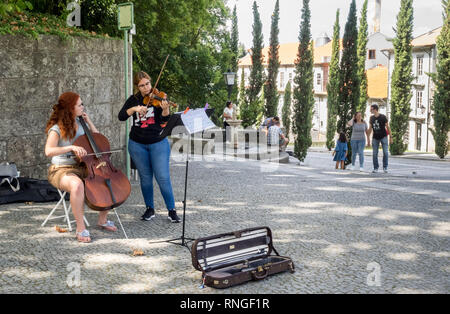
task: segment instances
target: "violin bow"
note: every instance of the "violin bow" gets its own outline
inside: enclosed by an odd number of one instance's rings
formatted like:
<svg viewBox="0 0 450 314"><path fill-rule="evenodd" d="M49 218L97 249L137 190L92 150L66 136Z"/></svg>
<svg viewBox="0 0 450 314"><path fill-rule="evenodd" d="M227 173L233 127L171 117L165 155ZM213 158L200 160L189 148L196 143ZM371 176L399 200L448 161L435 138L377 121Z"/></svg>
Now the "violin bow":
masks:
<svg viewBox="0 0 450 314"><path fill-rule="evenodd" d="M170 55L168 54L165 60L160 72L154 87L153 87L155 90L158 84L162 73L164 69L168 59Z"/></svg>

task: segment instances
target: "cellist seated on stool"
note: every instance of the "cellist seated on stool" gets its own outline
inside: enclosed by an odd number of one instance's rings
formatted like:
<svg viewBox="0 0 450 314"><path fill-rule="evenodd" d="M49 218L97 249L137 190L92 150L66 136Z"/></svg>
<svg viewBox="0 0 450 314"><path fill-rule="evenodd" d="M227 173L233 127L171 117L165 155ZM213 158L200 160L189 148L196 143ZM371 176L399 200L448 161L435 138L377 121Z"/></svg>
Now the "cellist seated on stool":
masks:
<svg viewBox="0 0 450 314"><path fill-rule="evenodd" d="M73 213L76 223L76 237L79 242L87 243L91 241L90 234L86 228L83 220L85 197L83 180L87 174L86 168L80 165L75 157L79 159L87 154L86 150L82 147L73 145L76 139L85 134L84 130L78 121L78 117L82 116L93 133L98 133L98 131L88 116L84 111L84 107L81 99L79 95L73 92L66 92L59 96L57 104L53 106L53 111L50 118L47 123L46 127L47 139L45 147L45 155L52 158L52 163L48 170L48 182L59 189L70 193L70 201ZM111 221L107 221L107 217L109 210L99 211L98 226L109 231L117 231L117 229Z"/></svg>

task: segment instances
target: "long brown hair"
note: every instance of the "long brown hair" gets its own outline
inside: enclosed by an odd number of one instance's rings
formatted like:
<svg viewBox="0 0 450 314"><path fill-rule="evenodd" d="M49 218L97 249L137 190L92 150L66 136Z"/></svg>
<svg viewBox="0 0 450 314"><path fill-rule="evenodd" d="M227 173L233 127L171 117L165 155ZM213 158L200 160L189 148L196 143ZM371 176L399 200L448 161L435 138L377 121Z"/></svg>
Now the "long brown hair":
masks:
<svg viewBox="0 0 450 314"><path fill-rule="evenodd" d="M145 78L147 79L152 83L151 77L145 72L143 71L138 71L140 72L136 72L133 77L134 93L135 94L137 94L139 91L138 85L141 80Z"/></svg>
<svg viewBox="0 0 450 314"><path fill-rule="evenodd" d="M58 100L58 103L53 106L53 111L47 123L45 132L47 133L52 126L56 124L59 126L61 133L61 137L66 140L74 138L76 134L75 124L74 109L78 100L80 97L77 93L71 92L66 92L61 94Z"/></svg>

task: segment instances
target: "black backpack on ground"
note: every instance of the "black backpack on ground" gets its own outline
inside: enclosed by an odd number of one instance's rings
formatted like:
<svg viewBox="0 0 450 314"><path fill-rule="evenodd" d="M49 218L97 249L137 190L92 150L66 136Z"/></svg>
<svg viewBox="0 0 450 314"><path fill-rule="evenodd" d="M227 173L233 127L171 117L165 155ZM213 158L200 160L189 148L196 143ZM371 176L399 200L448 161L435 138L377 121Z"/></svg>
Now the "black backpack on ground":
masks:
<svg viewBox="0 0 450 314"><path fill-rule="evenodd" d="M27 202L48 202L59 201L61 197L60 196L56 188L51 185L47 180L40 180L31 178L23 177L13 178L18 180L20 188L18 191L13 191L10 185L6 182L0 185L0 204ZM66 193L66 200L70 196Z"/></svg>

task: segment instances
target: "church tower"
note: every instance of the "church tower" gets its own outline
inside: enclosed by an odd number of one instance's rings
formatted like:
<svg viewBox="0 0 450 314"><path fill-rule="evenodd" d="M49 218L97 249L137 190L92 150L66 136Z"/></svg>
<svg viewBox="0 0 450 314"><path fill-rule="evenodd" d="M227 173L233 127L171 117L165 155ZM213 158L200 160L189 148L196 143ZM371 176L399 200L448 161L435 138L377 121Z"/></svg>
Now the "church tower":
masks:
<svg viewBox="0 0 450 314"><path fill-rule="evenodd" d="M381 0L369 0L368 9L369 34L370 35L371 35L375 33L380 32L381 12Z"/></svg>

